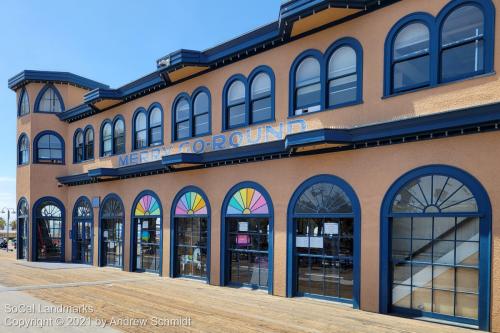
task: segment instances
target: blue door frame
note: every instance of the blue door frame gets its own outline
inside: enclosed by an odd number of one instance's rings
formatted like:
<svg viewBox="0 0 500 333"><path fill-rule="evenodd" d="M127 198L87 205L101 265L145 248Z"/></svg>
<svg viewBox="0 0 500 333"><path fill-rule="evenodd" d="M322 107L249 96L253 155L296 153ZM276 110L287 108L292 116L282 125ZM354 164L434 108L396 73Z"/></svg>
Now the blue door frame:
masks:
<svg viewBox="0 0 500 333"><path fill-rule="evenodd" d="M83 197L78 198L73 209L72 219L72 228L70 234L70 238L72 241L72 261L76 263L81 263L91 265L93 265L94 235L94 217L92 205L90 201L87 197L81 196ZM92 249L91 251L90 262L82 262L77 260L76 256L78 244L77 240L78 226L78 222L86 223L90 223L91 227L90 229L91 237L91 243ZM90 209L91 215L90 217L78 217L77 213L78 205L82 199L83 200L86 201ZM85 235L85 228L82 229Z"/></svg>

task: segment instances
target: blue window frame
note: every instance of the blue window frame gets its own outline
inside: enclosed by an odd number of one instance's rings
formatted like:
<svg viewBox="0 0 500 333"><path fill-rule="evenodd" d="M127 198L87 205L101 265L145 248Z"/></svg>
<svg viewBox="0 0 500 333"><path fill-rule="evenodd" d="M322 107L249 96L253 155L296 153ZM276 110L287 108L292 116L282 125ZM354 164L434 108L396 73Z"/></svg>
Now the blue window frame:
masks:
<svg viewBox="0 0 500 333"><path fill-rule="evenodd" d="M65 111L63 100L61 95L57 89L53 84L46 84L42 89L37 96L35 103L35 112L48 113L59 113Z"/></svg>
<svg viewBox="0 0 500 333"><path fill-rule="evenodd" d="M391 29L386 39L385 46L385 63L384 96L388 96L425 87L433 87L439 84L463 79L493 72L495 8L491 0L455 0L449 2L440 12L436 18L429 14L420 12L411 14L398 21Z"/></svg>
<svg viewBox="0 0 500 333"><path fill-rule="evenodd" d="M274 226L274 213L271 198L265 189L260 185L254 182L242 182L232 187L224 199L221 217L221 285L247 286L256 289L267 289L269 294L273 294Z"/></svg>
<svg viewBox="0 0 500 333"><path fill-rule="evenodd" d="M64 164L65 160L65 147L63 138L57 133L52 131L43 131L36 136L34 140L33 150L34 160L35 163L53 164Z"/></svg>
<svg viewBox="0 0 500 333"><path fill-rule="evenodd" d="M29 164L29 148L30 150L29 144L29 140L28 136L24 133L22 134L21 134L18 140L18 150L17 148L18 153L17 164L20 165L25 165Z"/></svg>
<svg viewBox="0 0 500 333"><path fill-rule="evenodd" d="M18 116L20 117L29 114L30 112L29 97L26 89L24 88L23 88L20 95L18 103Z"/></svg>
<svg viewBox="0 0 500 333"><path fill-rule="evenodd" d="M125 124L124 120L122 116L116 116L113 121L113 131L112 135L113 149L113 154L121 154L125 153Z"/></svg>
<svg viewBox="0 0 500 333"><path fill-rule="evenodd" d="M199 188L195 186L187 186L180 191L173 200L173 204L171 209L170 234L170 251L171 255L170 264L170 277L177 277L181 276L196 279L205 280L208 284L210 280L211 209L209 201L205 193Z"/></svg>
<svg viewBox="0 0 500 333"><path fill-rule="evenodd" d="M94 157L94 132L92 126L89 125L83 129L77 129L75 132L73 142L73 163L79 163L83 161L92 160Z"/></svg>
<svg viewBox="0 0 500 333"><path fill-rule="evenodd" d="M147 110L141 107L136 110L133 116L132 127L133 136L132 137L132 146L134 150L146 148L151 146L155 146L163 144L163 110L160 104L155 102L156 103L151 104Z"/></svg>
<svg viewBox="0 0 500 333"><path fill-rule="evenodd" d="M72 219L72 261L78 263L92 265L93 261L93 248L94 244L93 229L93 222L94 218L93 209L90 201L87 197L83 196L78 198L74 205Z"/></svg>
<svg viewBox="0 0 500 333"><path fill-rule="evenodd" d="M78 128L75 132L74 137L74 146L73 144L74 150L74 157L73 159L75 163L83 162L84 158L84 134L82 130Z"/></svg>
<svg viewBox="0 0 500 333"><path fill-rule="evenodd" d="M33 209L32 241L31 245L32 251L33 261L56 261L65 262L65 208L61 201L53 197L43 197L35 202Z"/></svg>
<svg viewBox="0 0 500 333"><path fill-rule="evenodd" d="M109 156L113 155L113 125L111 121L109 120L105 120L102 124L100 133L101 139L100 156L102 157Z"/></svg>
<svg viewBox="0 0 500 333"><path fill-rule="evenodd" d="M106 196L102 201L99 213L99 245L98 250L99 262L99 266L108 266L120 268L123 270L124 266L125 212L123 202L119 196L113 193Z"/></svg>
<svg viewBox="0 0 500 333"><path fill-rule="evenodd" d="M126 136L125 127L125 123L123 118L121 115L117 115L113 120L105 119L101 125L100 134L100 156L102 157L116 155L125 153L125 134Z"/></svg>
<svg viewBox="0 0 500 333"><path fill-rule="evenodd" d="M381 234L381 292L380 302L381 312L386 313L390 312L413 316L423 316L477 326L483 330L489 330L491 218L491 207L486 191L472 176L461 170L450 166L440 165L431 165L412 170L400 178L391 186L384 199L382 209Z"/></svg>
<svg viewBox="0 0 500 333"><path fill-rule="evenodd" d="M176 141L207 135L211 133L211 96L209 90L205 87L199 87L193 91L192 95L185 93L180 94L174 99L172 114L172 141Z"/></svg>
<svg viewBox="0 0 500 333"><path fill-rule="evenodd" d="M26 198L22 197L19 201L17 207L17 247L16 245L17 253L17 259L22 259L27 260L29 256L29 204Z"/></svg>
<svg viewBox="0 0 500 333"><path fill-rule="evenodd" d="M302 183L294 193L289 204L288 213L288 230L287 287L287 297L307 296L352 303L355 308L359 308L360 264L360 206L356 195L352 188L340 178L330 175L320 175L311 178Z"/></svg>
<svg viewBox="0 0 500 333"><path fill-rule="evenodd" d="M228 130L236 128L248 126L260 123L274 121L275 93L275 78L274 73L270 67L266 66L259 66L252 71L247 78L240 74L234 75L227 80L223 90L223 130Z"/></svg>

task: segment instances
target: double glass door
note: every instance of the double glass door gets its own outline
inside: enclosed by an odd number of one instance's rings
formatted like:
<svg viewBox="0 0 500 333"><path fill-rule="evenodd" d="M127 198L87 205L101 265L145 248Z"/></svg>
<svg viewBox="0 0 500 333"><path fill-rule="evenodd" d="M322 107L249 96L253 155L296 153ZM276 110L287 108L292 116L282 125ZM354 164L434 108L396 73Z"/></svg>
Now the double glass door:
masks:
<svg viewBox="0 0 500 333"><path fill-rule="evenodd" d="M121 268L123 264L123 220L120 218L110 218L102 220L102 247L103 249L102 266L108 266L117 267Z"/></svg>
<svg viewBox="0 0 500 333"><path fill-rule="evenodd" d="M74 249L75 251L74 261L78 263L87 264L92 264L92 250L93 252L92 243L92 220L77 220L73 227L75 231L74 239L75 245Z"/></svg>
<svg viewBox="0 0 500 333"><path fill-rule="evenodd" d="M159 273L160 261L160 246L161 218L135 218L135 225L136 247L136 262L135 267L136 271L144 271L156 273Z"/></svg>

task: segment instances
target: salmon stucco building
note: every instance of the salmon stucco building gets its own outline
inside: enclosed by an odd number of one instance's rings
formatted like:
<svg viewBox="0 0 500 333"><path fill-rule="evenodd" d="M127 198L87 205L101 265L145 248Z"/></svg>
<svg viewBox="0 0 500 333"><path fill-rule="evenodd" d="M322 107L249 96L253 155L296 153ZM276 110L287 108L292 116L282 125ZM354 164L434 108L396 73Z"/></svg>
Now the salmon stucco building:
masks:
<svg viewBox="0 0 500 333"><path fill-rule="evenodd" d="M251 287L284 297L308 296L344 303L361 310L434 319L500 333L500 176L500 78L494 70L500 56L495 50L500 26L494 23L500 0L342 0L292 0L281 3L278 20L205 51L181 49L159 59L153 72L117 88L67 72L25 70L9 80L8 85L18 96L17 142L18 258L33 261L60 261L112 267L135 272L148 271L173 278L186 277L213 285Z"/></svg>

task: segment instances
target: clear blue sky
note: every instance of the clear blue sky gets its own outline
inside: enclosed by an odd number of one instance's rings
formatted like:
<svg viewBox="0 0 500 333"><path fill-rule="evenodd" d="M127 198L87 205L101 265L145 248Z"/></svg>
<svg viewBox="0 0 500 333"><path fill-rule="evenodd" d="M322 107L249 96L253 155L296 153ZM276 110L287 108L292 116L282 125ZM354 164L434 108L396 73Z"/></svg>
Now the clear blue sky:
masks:
<svg viewBox="0 0 500 333"><path fill-rule="evenodd" d="M128 0L87 0L83 1L53 0L38 1L34 0L2 0L0 4L0 101L1 118L0 127L2 142L0 146L2 161L0 165L0 207L15 207L16 145L16 105L15 94L7 88L7 79L25 69L68 71L117 87L155 70L155 59L181 48L202 50L237 36L262 25L272 22L278 18L280 0L215 0L211 1L193 0L148 0L144 1Z"/></svg>

